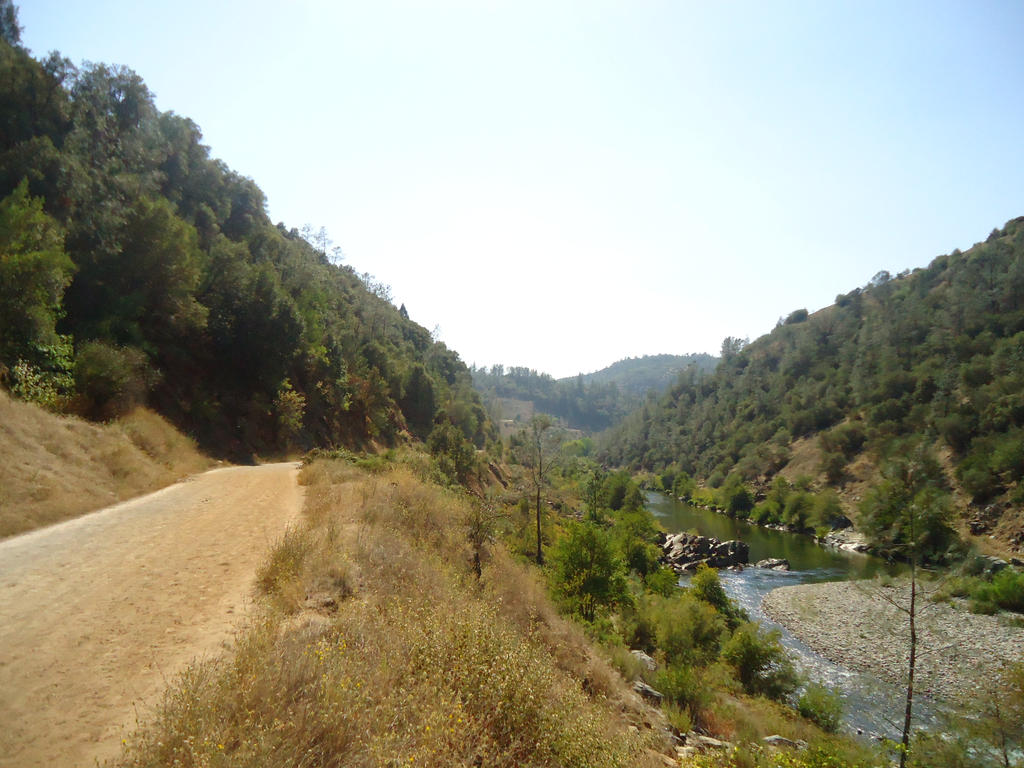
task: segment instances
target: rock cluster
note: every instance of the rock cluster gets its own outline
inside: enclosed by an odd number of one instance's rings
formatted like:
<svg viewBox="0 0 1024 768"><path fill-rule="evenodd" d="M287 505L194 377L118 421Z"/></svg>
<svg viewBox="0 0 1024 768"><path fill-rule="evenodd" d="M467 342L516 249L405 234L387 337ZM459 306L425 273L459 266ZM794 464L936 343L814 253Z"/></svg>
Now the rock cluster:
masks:
<svg viewBox="0 0 1024 768"><path fill-rule="evenodd" d="M851 528L831 531L818 541L822 544L849 551L858 552L867 552L869 549L869 544L865 535Z"/></svg>
<svg viewBox="0 0 1024 768"><path fill-rule="evenodd" d="M990 532L998 522L1003 512L1002 506L994 505L989 505L983 508L973 507L973 514L967 523L970 531L972 535L979 536Z"/></svg>
<svg viewBox="0 0 1024 768"><path fill-rule="evenodd" d="M642 650L634 649L629 652L649 671L653 671L657 669L657 664L654 659Z"/></svg>
<svg viewBox="0 0 1024 768"><path fill-rule="evenodd" d="M769 558L757 562L755 567L779 571L790 571L790 565L788 560L783 558Z"/></svg>
<svg viewBox="0 0 1024 768"><path fill-rule="evenodd" d="M744 541L732 540L723 542L715 538L685 533L668 535L662 545L665 561L678 573L695 571L702 563L714 568L723 568L745 565L749 560L749 547Z"/></svg>

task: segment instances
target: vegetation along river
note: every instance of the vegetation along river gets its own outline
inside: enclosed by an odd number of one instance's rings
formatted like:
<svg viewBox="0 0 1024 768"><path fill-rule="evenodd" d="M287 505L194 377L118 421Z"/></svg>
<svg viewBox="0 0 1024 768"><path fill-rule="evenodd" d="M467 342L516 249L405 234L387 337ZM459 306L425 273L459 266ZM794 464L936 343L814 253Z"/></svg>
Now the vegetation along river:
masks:
<svg viewBox="0 0 1024 768"><path fill-rule="evenodd" d="M802 583L867 578L891 570L891 566L876 557L819 546L811 537L762 527L679 502L663 494L649 493L647 499L648 507L668 532L695 532L722 540L739 539L749 544L751 564L766 558L785 558L790 562L791 571L779 571L750 567L738 572L722 570L720 575L725 591L761 625L780 630L783 643L807 678L837 689L843 698L845 726L853 732L898 739L905 705L905 690L868 675L843 668L811 650L784 627L767 618L761 608L762 598L773 589ZM936 704L917 697L915 701L915 724L939 727Z"/></svg>

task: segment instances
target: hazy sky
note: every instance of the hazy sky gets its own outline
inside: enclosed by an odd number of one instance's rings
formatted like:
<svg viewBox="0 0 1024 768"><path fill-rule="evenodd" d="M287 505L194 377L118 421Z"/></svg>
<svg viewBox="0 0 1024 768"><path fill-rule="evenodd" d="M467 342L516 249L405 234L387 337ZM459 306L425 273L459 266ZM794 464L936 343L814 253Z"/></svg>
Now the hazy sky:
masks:
<svg viewBox="0 0 1024 768"><path fill-rule="evenodd" d="M142 75L160 107L193 118L215 155L262 186L273 222L325 226L351 266L387 282L415 320L439 334L467 363L525 365L560 376L595 370L627 355L717 351L724 336L757 338L795 308L817 310L884 269L895 274L957 248L965 249L1024 210L1024 2L820 2L565 2L249 0L21 0L22 41L38 57L55 48L71 59L125 64Z"/></svg>

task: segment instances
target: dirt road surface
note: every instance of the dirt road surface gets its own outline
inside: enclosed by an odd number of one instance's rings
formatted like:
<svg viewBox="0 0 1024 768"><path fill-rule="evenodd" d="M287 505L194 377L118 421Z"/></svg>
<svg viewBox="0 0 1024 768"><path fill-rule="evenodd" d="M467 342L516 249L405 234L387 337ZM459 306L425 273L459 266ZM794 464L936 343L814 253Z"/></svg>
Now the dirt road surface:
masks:
<svg viewBox="0 0 1024 768"><path fill-rule="evenodd" d="M229 640L252 599L255 573L271 546L297 517L303 501L295 463L215 469L155 493L60 524L0 542L0 766L89 767L117 754L123 737L136 725L136 719L158 704L166 684L193 659L216 654Z"/></svg>

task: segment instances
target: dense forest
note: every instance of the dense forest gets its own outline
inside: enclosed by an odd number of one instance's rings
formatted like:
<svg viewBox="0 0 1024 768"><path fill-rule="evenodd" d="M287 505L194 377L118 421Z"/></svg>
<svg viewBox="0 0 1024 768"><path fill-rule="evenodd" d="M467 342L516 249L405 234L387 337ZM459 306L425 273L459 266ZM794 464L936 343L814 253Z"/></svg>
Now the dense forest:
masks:
<svg viewBox="0 0 1024 768"><path fill-rule="evenodd" d="M256 184L210 156L198 126L186 117L158 110L142 78L126 67L87 63L79 68L55 52L38 62L22 47L14 7L5 2L0 44L0 381L22 398L96 418L109 418L145 401L197 437L208 451L237 458L288 446L389 444L406 432L425 440L435 428L457 430L440 441L465 440L482 448L491 429L464 363L393 303L387 286L341 262L322 229L318 235L269 222L264 194Z"/></svg>
<svg viewBox="0 0 1024 768"><path fill-rule="evenodd" d="M1024 218L1016 218L964 253L958 250L934 259L928 266L895 276L880 272L866 286L837 297L835 304L811 314L797 309L767 335L749 344L730 338L723 345L723 361L712 375L686 371L659 401L646 403L614 429L603 442L603 458L641 470L679 470L718 486L731 475L747 482L772 477L790 461L794 444L801 439L816 441L820 462L815 469L822 482L839 487L850 477L852 462L864 455L877 467L908 453L912 444L925 444L934 458L948 457L947 481L957 484L972 503L1017 509L1024 500L1024 268Z"/></svg>
<svg viewBox="0 0 1024 768"><path fill-rule="evenodd" d="M507 367L497 364L489 368L471 368L474 385L489 403L500 397L530 402L536 410L562 419L571 428L594 432L606 429L636 408L650 392L661 393L676 379L680 372L691 368L708 373L717 365L718 359L706 354L676 355L665 354L624 359L596 372L558 379L525 367Z"/></svg>

